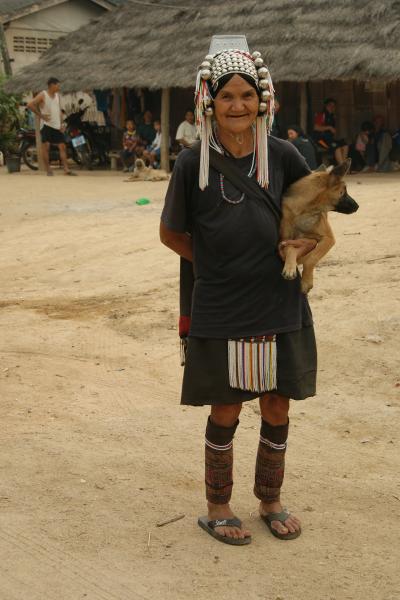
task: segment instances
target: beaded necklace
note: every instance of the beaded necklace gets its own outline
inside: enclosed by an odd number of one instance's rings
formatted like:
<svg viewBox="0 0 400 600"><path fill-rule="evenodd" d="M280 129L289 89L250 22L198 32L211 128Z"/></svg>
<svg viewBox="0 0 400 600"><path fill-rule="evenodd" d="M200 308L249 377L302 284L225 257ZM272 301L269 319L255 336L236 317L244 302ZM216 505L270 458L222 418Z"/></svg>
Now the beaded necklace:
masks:
<svg viewBox="0 0 400 600"><path fill-rule="evenodd" d="M238 200L233 200L225 194L224 185L224 176L221 172L219 175L219 182L220 192L223 199L227 202L235 205L240 203L244 200L245 194L243 192ZM254 143L253 150L253 154L251 166L248 174L247 175L248 177L252 177L256 169L256 162L255 141L255 137L253 134ZM222 154L230 155L223 147L219 139L216 131L214 131L215 140L218 146L218 151Z"/></svg>

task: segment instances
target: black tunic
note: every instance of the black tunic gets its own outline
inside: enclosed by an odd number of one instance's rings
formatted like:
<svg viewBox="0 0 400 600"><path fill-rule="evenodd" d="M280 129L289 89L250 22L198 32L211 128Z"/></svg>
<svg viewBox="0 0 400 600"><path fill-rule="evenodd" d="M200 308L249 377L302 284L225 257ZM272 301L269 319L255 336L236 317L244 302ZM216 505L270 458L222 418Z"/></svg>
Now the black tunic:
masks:
<svg viewBox="0 0 400 600"><path fill-rule="evenodd" d="M274 215L264 202L246 196L240 204L231 204L222 198L219 174L210 167L209 186L202 192L198 186L199 155L191 149L185 149L178 156L166 196L164 209L161 218L166 227L177 232L191 232L193 237L195 283L194 287L190 336L205 338L226 339L299 330L312 322L307 300L300 290L300 277L292 281L285 280L281 274L283 264L277 250L279 234ZM288 186L310 172L303 158L292 144L270 136L269 141L269 192L278 207L281 203L282 195ZM251 168L252 155L234 160L236 167L247 174ZM238 200L242 194L225 179L224 187L226 196L233 200Z"/></svg>

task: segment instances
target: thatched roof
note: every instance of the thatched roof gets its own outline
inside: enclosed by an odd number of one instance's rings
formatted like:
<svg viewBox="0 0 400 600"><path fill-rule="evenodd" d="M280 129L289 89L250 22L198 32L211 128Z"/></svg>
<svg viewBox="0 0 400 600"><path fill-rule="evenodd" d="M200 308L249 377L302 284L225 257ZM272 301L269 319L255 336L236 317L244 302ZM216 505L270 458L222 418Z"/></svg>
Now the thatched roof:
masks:
<svg viewBox="0 0 400 600"><path fill-rule="evenodd" d="M62 79L64 91L127 86L155 88L172 87L188 87L193 85L197 65L207 52L211 35L218 33L245 33L251 50L259 49L269 64L274 81L298 81L332 79L393 80L400 78L400 2L396 0L268 0L204 0L200 3L196 0L130 0L125 4L58 41L37 63L25 69L10 82L9 89L19 92L40 88L51 74Z"/></svg>

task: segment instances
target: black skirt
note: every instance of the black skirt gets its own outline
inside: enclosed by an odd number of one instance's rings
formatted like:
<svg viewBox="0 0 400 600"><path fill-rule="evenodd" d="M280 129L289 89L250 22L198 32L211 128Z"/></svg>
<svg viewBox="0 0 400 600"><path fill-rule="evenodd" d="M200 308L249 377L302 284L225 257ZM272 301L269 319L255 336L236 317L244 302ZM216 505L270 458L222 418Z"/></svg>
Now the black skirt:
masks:
<svg viewBox="0 0 400 600"><path fill-rule="evenodd" d="M182 388L181 404L197 406L208 405L219 405L239 403L260 397L260 393L231 388L229 384L228 357L228 345L227 340L189 337ZM277 334L276 338L277 348L277 384L276 393L298 401L316 395L317 350L313 326L311 325L296 331Z"/></svg>

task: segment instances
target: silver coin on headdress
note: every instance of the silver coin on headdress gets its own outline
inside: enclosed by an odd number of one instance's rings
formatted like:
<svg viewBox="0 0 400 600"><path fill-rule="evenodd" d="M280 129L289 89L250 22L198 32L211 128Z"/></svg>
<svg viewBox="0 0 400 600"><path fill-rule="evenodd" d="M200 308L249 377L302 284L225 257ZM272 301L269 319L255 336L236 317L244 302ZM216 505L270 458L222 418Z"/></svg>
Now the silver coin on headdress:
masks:
<svg viewBox="0 0 400 600"><path fill-rule="evenodd" d="M261 79L265 78L268 76L269 72L267 68L268 67L263 66L258 69L258 74L260 78Z"/></svg>

